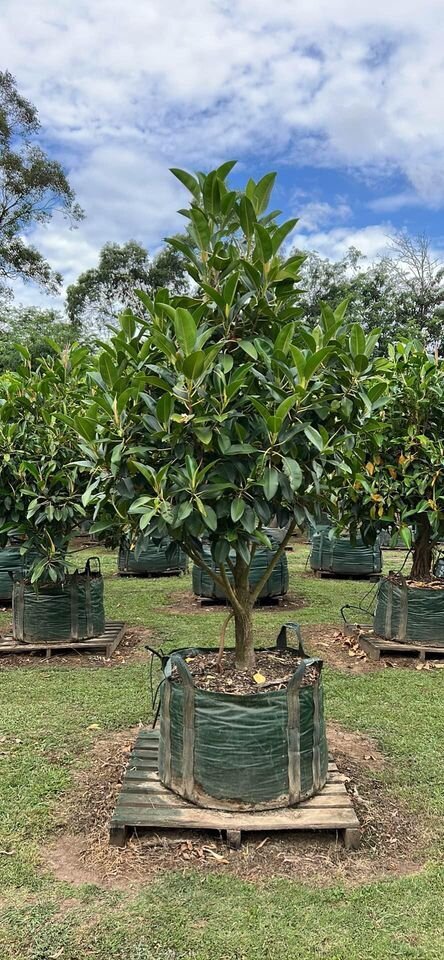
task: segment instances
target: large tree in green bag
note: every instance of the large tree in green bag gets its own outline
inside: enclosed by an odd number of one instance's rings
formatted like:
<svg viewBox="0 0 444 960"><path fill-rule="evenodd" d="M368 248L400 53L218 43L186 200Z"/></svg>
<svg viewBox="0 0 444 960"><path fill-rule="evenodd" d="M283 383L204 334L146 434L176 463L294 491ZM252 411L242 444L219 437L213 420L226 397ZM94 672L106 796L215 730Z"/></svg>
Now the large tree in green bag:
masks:
<svg viewBox="0 0 444 960"><path fill-rule="evenodd" d="M76 411L79 415L90 400L91 389L86 380L89 352L87 348L76 346L61 350L53 343L53 355L43 359L33 368L30 355L26 348L19 345L23 360L21 367L4 383L0 392L0 546L4 546L11 533L22 537L26 551L31 559L29 566L32 582L56 582L64 579L67 568L66 552L72 532L88 515L81 499L90 481L89 464L79 464L81 453L77 434L70 425L70 420Z"/></svg>
<svg viewBox="0 0 444 960"><path fill-rule="evenodd" d="M311 521L317 504L327 508L337 476L348 472L348 462L361 421L371 414L386 388L371 360L377 333L366 336L359 325L345 326L345 302L334 311L324 304L317 324L308 328L300 320L298 281L302 255L286 257L284 243L298 221L278 222L279 211L268 211L275 174L267 174L257 183L250 179L244 190L234 190L226 181L234 164L230 161L206 175L172 170L192 196L185 213L189 240L170 238L170 244L182 254L195 287L194 296L172 296L163 289L152 299L140 292L141 316L128 311L120 317L121 330L103 348L94 377L100 388L97 401L77 424L96 474L86 498L96 503L97 530L111 530L114 522L132 524L140 533L159 538L169 535L218 585L228 599L234 619L237 669L244 670L254 666L252 610L258 595L296 527ZM257 547L272 547L264 529L274 517L289 529L258 584L251 588L248 574ZM215 564L212 569L205 561L202 542L209 544Z"/></svg>
<svg viewBox="0 0 444 960"><path fill-rule="evenodd" d="M444 536L444 363L438 357L428 354L419 342L403 341L390 346L386 373L390 388L378 421L375 417L366 439L366 447L361 451L362 461L356 462L352 478L347 478L342 497L343 510L349 506L354 526L360 526L366 536L373 530L390 526L394 531L395 541L399 532L405 543L413 551L412 579L425 582L431 577L434 545Z"/></svg>

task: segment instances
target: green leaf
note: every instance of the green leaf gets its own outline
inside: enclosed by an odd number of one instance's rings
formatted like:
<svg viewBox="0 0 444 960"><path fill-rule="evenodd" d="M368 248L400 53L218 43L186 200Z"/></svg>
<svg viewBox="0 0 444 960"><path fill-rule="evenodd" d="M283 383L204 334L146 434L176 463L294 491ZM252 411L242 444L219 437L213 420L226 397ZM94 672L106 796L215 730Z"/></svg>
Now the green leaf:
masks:
<svg viewBox="0 0 444 960"><path fill-rule="evenodd" d="M283 353L287 355L294 336L295 328L295 322L290 322L281 329L278 334L275 341L275 350Z"/></svg>
<svg viewBox="0 0 444 960"><path fill-rule="evenodd" d="M278 406L276 411L276 415L279 419L283 420L287 415L290 410L295 404L298 398L296 395L293 395L284 399Z"/></svg>
<svg viewBox="0 0 444 960"><path fill-rule="evenodd" d="M241 198L239 205L239 218L242 229L247 239L251 239L253 235L256 222L256 217L252 203L244 194Z"/></svg>
<svg viewBox="0 0 444 960"><path fill-rule="evenodd" d="M239 521L243 515L245 508L245 503L241 498L237 498L232 501L230 510L231 518L235 523Z"/></svg>
<svg viewBox="0 0 444 960"><path fill-rule="evenodd" d="M278 489L279 483L279 475L277 470L273 467L267 467L264 473L264 478L263 485L265 496L267 500L271 500L275 495Z"/></svg>
<svg viewBox="0 0 444 960"><path fill-rule="evenodd" d="M170 168L170 172L197 198L198 196L199 198L200 190L199 184L195 177L190 174L186 171L179 168Z"/></svg>
<svg viewBox="0 0 444 960"><path fill-rule="evenodd" d="M284 457L282 458L284 474L289 477L290 485L293 492L295 492L300 488L303 478L302 470L298 462L292 458Z"/></svg>
<svg viewBox="0 0 444 960"><path fill-rule="evenodd" d="M201 375L205 367L205 361L206 357L204 351L194 351L184 358L182 367L184 375L190 380L195 380Z"/></svg>
<svg viewBox="0 0 444 960"><path fill-rule="evenodd" d="M238 344L253 360L257 360L258 356L257 349L251 341L243 340Z"/></svg>
<svg viewBox="0 0 444 960"><path fill-rule="evenodd" d="M168 394L164 394L158 401L156 405L156 412L158 420L163 425L167 425L174 409L174 401L172 396Z"/></svg>
<svg viewBox="0 0 444 960"><path fill-rule="evenodd" d="M210 245L211 233L208 221L203 211L196 207L192 207L190 211L190 217L192 221L195 236L199 246L202 251L208 251L209 245Z"/></svg>
<svg viewBox="0 0 444 960"><path fill-rule="evenodd" d="M351 353L354 358L361 354L361 355L365 354L366 346L366 340L364 332L362 328L359 324L356 323L352 325L349 340Z"/></svg>
<svg viewBox="0 0 444 960"><path fill-rule="evenodd" d="M196 342L197 332L196 324L192 315L189 311L183 308L177 308L174 323L176 335L180 348L185 356L189 354L193 351Z"/></svg>
<svg viewBox="0 0 444 960"><path fill-rule="evenodd" d="M188 501L180 504L177 513L176 519L177 523L181 523L192 514L193 510L193 506L191 502Z"/></svg>
<svg viewBox="0 0 444 960"><path fill-rule="evenodd" d="M215 561L219 566L223 564L227 559L229 555L230 549L229 543L224 539L220 539L214 545L213 543L211 548L212 552L212 555Z"/></svg>
<svg viewBox="0 0 444 960"><path fill-rule="evenodd" d="M259 215L265 212L268 206L270 198L276 178L276 172L271 172L266 174L265 174L257 184L254 191L254 204L256 212Z"/></svg>
<svg viewBox="0 0 444 960"><path fill-rule="evenodd" d="M298 218L294 218L287 221L281 225L273 232L272 237L273 254L277 253L280 247L288 235L294 228L298 222Z"/></svg>
<svg viewBox="0 0 444 960"><path fill-rule="evenodd" d="M269 261L273 254L272 240L267 229L257 222L254 226L254 230L256 239L256 250L259 254L261 260L265 263Z"/></svg>
<svg viewBox="0 0 444 960"><path fill-rule="evenodd" d="M213 532L217 531L218 521L217 516L213 508L206 504L204 508L204 513L203 517L205 525Z"/></svg>
<svg viewBox="0 0 444 960"><path fill-rule="evenodd" d="M235 160L225 162L217 168L217 174L220 179L225 180L228 175L237 163L237 161Z"/></svg>
<svg viewBox="0 0 444 960"><path fill-rule="evenodd" d="M315 428L310 425L304 426L304 431L305 435L313 444L319 451L323 450L325 445L322 437L320 433Z"/></svg>
<svg viewBox="0 0 444 960"><path fill-rule="evenodd" d="M402 526L400 529L400 535L404 543L409 550L412 543L412 534L410 528L406 526Z"/></svg>

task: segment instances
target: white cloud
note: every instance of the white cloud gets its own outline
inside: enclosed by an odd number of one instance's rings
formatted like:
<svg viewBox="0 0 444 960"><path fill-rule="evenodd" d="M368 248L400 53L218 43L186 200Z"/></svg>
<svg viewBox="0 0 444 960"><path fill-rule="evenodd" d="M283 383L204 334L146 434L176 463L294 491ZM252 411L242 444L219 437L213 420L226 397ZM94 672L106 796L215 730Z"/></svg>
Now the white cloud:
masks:
<svg viewBox="0 0 444 960"><path fill-rule="evenodd" d="M64 160L88 217L75 234L68 234L56 220L45 233L47 249L53 250L53 261L71 280L76 271L93 263L99 248L108 238L123 241L134 235L152 246L166 232L177 227L176 206L182 202L181 192L167 172L168 165L207 166L231 155L290 164L332 165L377 176L399 171L410 184L405 194L430 205L444 205L444 127L442 123L442 91L444 84L442 49L443 0L391 0L354 0L297 0L172 0L128 4L121 0L33 0L32 13L26 0L2 0L2 36L7 66L17 77L20 88L38 105L50 151ZM306 208L307 228L313 232L329 224L327 205L314 200L311 209ZM375 202L380 213L398 210L404 203L399 194ZM361 231L362 239L374 250L380 226L370 226ZM318 233L339 249L345 227Z"/></svg>
<svg viewBox="0 0 444 960"><path fill-rule="evenodd" d="M303 250L315 251L323 257L334 261L342 258L350 247L355 247L371 262L382 256L387 255L390 237L396 231L388 224L376 224L356 229L352 229L344 227L323 231L315 231L299 234L296 230L292 237L292 246L296 246Z"/></svg>

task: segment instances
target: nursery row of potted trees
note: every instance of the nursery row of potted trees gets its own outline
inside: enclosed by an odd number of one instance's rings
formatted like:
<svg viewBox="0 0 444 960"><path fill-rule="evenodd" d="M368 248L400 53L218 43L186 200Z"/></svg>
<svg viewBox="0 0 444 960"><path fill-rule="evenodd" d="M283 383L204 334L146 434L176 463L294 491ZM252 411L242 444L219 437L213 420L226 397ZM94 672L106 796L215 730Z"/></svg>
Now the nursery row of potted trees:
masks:
<svg viewBox="0 0 444 960"><path fill-rule="evenodd" d="M279 222L279 211L269 211L273 173L237 191L227 183L233 164L228 162L207 175L173 171L192 196L185 215L188 239L172 238L169 243L183 255L194 286L191 294L179 297L160 289L152 299L140 291L140 316L128 310L92 364L80 346L45 361L32 371L28 357L0 402L1 490L1 537L21 536L27 544L30 576L22 581L19 605L23 622L36 597L53 592L66 602L69 541L74 525L91 516L95 534L113 543L125 533L133 541L170 539L229 602L230 612L221 634L222 647L230 620L234 628L234 652L176 651L162 663L167 680L162 689L160 760L163 781L196 803L263 806L295 803L319 789L325 781L327 763L319 661L306 660L299 648L288 651L282 634L279 646L256 659L253 608L295 529L311 523L323 511L370 543L382 525L396 526L409 546L412 524L418 532L413 548L413 578L429 581L433 543L442 534L442 433L444 394L443 366L416 344L397 344L384 359L373 357L378 334L346 323L346 302L334 310L324 304L317 325L305 324L298 306L298 276L303 257L282 252L297 221ZM81 630L79 609L84 605L86 629L91 626L93 594L100 579L88 571L76 575L78 635ZM400 616L408 637L410 585L390 579L390 607L395 631L398 589ZM217 665L217 689L204 692L199 684L206 655ZM256 553L265 547L271 553L260 578L252 585L251 572ZM286 532L277 547L266 531L273 517ZM304 722L311 730L307 752L301 747Z"/></svg>

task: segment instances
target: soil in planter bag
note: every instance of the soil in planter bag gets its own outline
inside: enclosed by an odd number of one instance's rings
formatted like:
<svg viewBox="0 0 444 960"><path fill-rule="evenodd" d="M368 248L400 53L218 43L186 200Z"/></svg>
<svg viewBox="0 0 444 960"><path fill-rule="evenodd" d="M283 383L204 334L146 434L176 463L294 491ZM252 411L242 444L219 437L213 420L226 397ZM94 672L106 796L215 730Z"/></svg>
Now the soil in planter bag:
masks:
<svg viewBox="0 0 444 960"><path fill-rule="evenodd" d="M284 551L259 594L261 598L269 598L283 596L288 592L289 578L287 557ZM205 597L213 599L225 599L225 594L209 575L197 565L193 565L192 576L193 593L199 597ZM273 552L264 548L258 548L254 555L250 570L250 586L254 587L262 577L273 556ZM213 569L217 572L218 568L213 559L209 547L203 546L202 559ZM228 578L231 584L233 580L231 571L227 571Z"/></svg>
<svg viewBox="0 0 444 960"><path fill-rule="evenodd" d="M124 541L120 546L118 558L118 569L120 573L147 574L162 574L174 572L187 571L187 558L176 544L173 552L171 548L172 541L167 539L157 544L147 538L144 541L142 550L136 554L135 550L130 549L128 542Z"/></svg>
<svg viewBox="0 0 444 960"><path fill-rule="evenodd" d="M312 539L312 548L310 558L311 569L341 574L366 575L382 572L382 553L378 540L372 545L366 545L358 538L354 544L347 538L330 538L327 531L320 531L313 532Z"/></svg>
<svg viewBox="0 0 444 960"><path fill-rule="evenodd" d="M397 582L387 578L379 583L373 625L373 629L377 635L386 639L393 639L407 643L444 645L444 589L421 588L409 586L403 577L399 577Z"/></svg>
<svg viewBox="0 0 444 960"><path fill-rule="evenodd" d="M67 575L63 583L47 583L35 585L24 579L15 579L13 587L13 634L15 639L26 642L74 642L93 638L103 634L105 626L103 595L103 581L100 571L93 573L88 560L84 572Z"/></svg>
<svg viewBox="0 0 444 960"><path fill-rule="evenodd" d="M328 767L328 757L323 708L323 693L321 679L322 660L306 658L296 665L292 679L284 689L259 692L255 694L237 695L203 690L194 685L185 657L211 651L193 648L175 651L162 659L165 680L161 683L161 713L159 759L159 774L162 782L176 792L203 807L243 809L277 808L296 804L316 793L325 785ZM302 686L305 671L314 665L319 668L319 677L314 685ZM300 629L297 624L287 624L280 633L276 650L286 650L286 628ZM170 680L173 665L178 668L181 682ZM297 659L305 655L301 643L298 650L289 648Z"/></svg>

